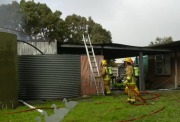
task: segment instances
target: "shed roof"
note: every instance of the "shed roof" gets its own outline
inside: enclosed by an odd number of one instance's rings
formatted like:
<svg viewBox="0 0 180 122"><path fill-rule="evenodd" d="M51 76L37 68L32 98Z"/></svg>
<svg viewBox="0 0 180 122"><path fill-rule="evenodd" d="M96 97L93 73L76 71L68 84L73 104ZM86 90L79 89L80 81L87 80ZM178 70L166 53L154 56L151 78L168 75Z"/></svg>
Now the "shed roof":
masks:
<svg viewBox="0 0 180 122"><path fill-rule="evenodd" d="M142 52L143 52L143 55L152 55L164 53L168 53L173 52L169 49L164 49L152 47L142 47L126 45L114 43L110 43L108 44L93 44L93 47L96 55L104 55L105 58L108 59L122 58L126 57L130 57L139 56L139 53ZM62 44L58 46L58 54L79 54L81 55L86 54L86 50L85 49L84 44Z"/></svg>
<svg viewBox="0 0 180 122"><path fill-rule="evenodd" d="M178 50L180 50L180 40L179 40L177 41L176 41L164 44L152 46L151 48L158 49L168 49L173 51Z"/></svg>

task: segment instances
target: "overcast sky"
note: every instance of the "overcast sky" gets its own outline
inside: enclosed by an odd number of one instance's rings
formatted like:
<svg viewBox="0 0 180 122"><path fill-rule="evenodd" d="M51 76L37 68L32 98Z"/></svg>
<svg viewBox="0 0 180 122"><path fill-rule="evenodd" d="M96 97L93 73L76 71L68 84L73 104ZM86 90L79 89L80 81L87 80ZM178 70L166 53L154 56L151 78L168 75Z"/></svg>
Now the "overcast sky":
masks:
<svg viewBox="0 0 180 122"><path fill-rule="evenodd" d="M149 46L150 41L154 41L157 37L163 37L172 36L174 41L180 40L180 0L33 0L36 2L45 3L54 11L59 9L63 13L62 17L63 19L68 15L76 14L82 16L87 17L91 16L93 20L97 23L101 24L105 29L110 31L112 35L112 39L113 43L116 43L137 46ZM4 0L0 0L0 4L3 2L8 2L8 0ZM19 1L21 0L16 0Z"/></svg>

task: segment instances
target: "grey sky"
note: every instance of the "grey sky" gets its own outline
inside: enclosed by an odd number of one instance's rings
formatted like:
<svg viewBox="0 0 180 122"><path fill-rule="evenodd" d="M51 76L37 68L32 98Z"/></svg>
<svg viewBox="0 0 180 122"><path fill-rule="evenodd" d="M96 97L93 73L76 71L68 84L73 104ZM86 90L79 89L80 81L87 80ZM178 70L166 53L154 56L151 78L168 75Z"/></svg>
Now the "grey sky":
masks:
<svg viewBox="0 0 180 122"><path fill-rule="evenodd" d="M179 15L180 7L180 0L33 0L36 2L46 3L53 11L59 10L63 13L62 17L64 18L68 15L72 15L74 13L81 16L87 17L91 16L96 23L100 23L104 28L110 31L112 35L112 39L113 43L117 43L130 45L137 46L147 46L151 41L155 41L156 37L172 36L174 41L180 40L180 13ZM8 0L1 0L0 2ZM16 0L19 1L21 0Z"/></svg>

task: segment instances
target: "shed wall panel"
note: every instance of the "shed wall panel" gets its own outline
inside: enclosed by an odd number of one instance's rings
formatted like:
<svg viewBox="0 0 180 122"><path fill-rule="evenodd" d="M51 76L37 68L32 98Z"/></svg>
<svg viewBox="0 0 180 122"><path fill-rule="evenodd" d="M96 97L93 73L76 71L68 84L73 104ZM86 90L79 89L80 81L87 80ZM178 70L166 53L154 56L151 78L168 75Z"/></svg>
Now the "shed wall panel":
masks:
<svg viewBox="0 0 180 122"><path fill-rule="evenodd" d="M170 89L174 88L175 76L175 63L174 52L173 54L172 52L170 61L171 63L171 74L169 75L155 75L155 57L153 56L149 56L149 60L148 58L149 62L148 71L148 76L147 74L148 80L147 78L148 83L146 83L146 87L148 87L150 89ZM178 63L179 65L179 62Z"/></svg>
<svg viewBox="0 0 180 122"><path fill-rule="evenodd" d="M89 64L87 55L82 55L81 58L81 82L82 80L81 84L82 88L81 91L82 95L92 95L96 94L96 91L92 75L91 73ZM97 64L98 64L100 70L100 65L101 61L104 57L101 55L96 55Z"/></svg>
<svg viewBox="0 0 180 122"><path fill-rule="evenodd" d="M38 41L37 42L33 41L27 41L27 43L22 42L18 42L17 45L17 51L18 55L41 55L41 54L38 50L31 46L32 45L36 47L37 48L42 52L44 53L42 54L57 54L57 44L56 40L55 42L50 42L50 43L47 41L42 42ZM27 44L28 42L29 44ZM31 45L29 45L30 43Z"/></svg>
<svg viewBox="0 0 180 122"><path fill-rule="evenodd" d="M36 55L32 56L28 55L30 56L19 56L19 63L18 61L19 69L19 81L20 83L19 98L24 100L27 99L33 100L36 99L55 99L67 97L75 97L80 96L81 86L81 79L80 56L78 55Z"/></svg>
<svg viewBox="0 0 180 122"><path fill-rule="evenodd" d="M2 32L0 32L0 69L0 109L5 108L13 108L17 107L18 103L18 79L17 54L17 36L13 34Z"/></svg>

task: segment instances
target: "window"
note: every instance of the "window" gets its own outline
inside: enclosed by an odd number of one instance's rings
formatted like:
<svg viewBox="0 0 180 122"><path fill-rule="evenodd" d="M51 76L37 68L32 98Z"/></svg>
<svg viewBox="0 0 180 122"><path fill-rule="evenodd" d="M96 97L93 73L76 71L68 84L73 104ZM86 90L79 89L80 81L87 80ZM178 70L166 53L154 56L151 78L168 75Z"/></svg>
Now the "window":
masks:
<svg viewBox="0 0 180 122"><path fill-rule="evenodd" d="M155 75L170 75L171 74L170 65L170 55L168 54L163 54L159 55L155 55Z"/></svg>

